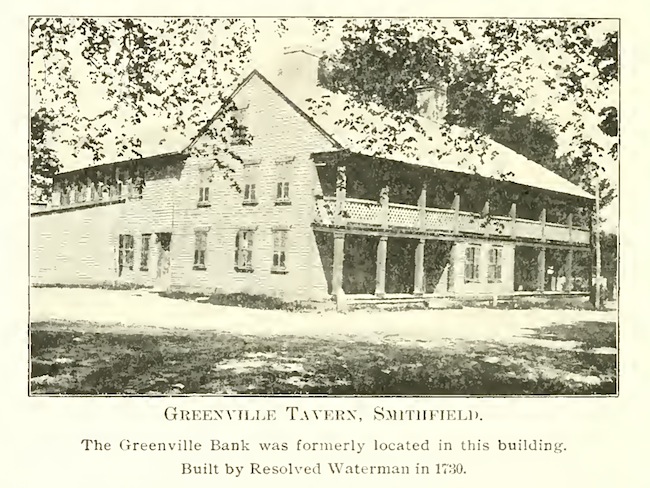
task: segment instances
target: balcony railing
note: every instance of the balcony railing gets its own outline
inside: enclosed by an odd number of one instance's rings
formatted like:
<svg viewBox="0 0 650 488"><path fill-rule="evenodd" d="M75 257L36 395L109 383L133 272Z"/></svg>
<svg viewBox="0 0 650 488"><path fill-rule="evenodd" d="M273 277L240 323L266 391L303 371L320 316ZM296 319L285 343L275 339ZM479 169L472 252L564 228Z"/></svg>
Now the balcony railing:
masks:
<svg viewBox="0 0 650 488"><path fill-rule="evenodd" d="M402 230L428 234L456 234L501 237L536 241L569 243L585 245L589 244L589 230L554 223L499 216L483 217L476 213L443 209L430 208L422 209L417 206L390 203L386 206L373 201L349 198L344 201L341 215L337 217L337 202L335 197L325 197L317 201L317 222L324 225L339 225L360 228L369 228Z"/></svg>

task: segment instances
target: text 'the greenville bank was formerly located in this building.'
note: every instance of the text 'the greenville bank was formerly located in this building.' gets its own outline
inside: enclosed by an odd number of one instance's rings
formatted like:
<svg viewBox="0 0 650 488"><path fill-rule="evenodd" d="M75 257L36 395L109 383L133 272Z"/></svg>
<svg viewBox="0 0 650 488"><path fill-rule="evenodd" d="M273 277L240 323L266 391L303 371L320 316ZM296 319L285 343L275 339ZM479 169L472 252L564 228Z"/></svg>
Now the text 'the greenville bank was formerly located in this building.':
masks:
<svg viewBox="0 0 650 488"><path fill-rule="evenodd" d="M60 173L54 178L51 202L31 213L31 272L33 285L134 285L195 292L264 294L290 300L322 300L345 296L372 297L509 295L528 292L576 293L585 290L584 262L589 260L590 231L584 228L594 198L572 183L496 142L488 141L491 156L468 170L457 161L479 156L453 152L442 158L431 157L430 148L440 140L440 126L435 120L445 108L445 90L437 86L419 91L422 113L418 120L426 136L416 142L423 155L394 151L381 157L361 140L364 134L343 128L332 114L314 115L309 103L320 96L334 107L338 96L318 85L318 57L305 50L287 50L274 73L251 72L233 92L234 115L250 137L249 143L230 147L239 156L224 162L233 172L224 177L214 159L196 150L217 143L205 129L181 151Z"/></svg>

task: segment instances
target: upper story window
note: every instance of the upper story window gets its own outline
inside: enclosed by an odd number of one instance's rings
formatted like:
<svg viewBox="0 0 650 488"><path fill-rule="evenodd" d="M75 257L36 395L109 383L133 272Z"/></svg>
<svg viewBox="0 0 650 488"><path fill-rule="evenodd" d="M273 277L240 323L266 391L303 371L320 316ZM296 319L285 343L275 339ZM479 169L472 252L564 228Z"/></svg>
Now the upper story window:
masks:
<svg viewBox="0 0 650 488"><path fill-rule="evenodd" d="M471 245L466 248L465 253L465 265L464 272L465 282L479 282L479 261L480 247L478 246Z"/></svg>
<svg viewBox="0 0 650 488"><path fill-rule="evenodd" d="M211 174L209 170L201 170L200 173L199 183L199 187L198 206L204 207L205 206L210 206L210 188Z"/></svg>
<svg viewBox="0 0 650 488"><path fill-rule="evenodd" d="M502 283L502 268L503 248L495 246L489 250L488 269L488 283Z"/></svg>
<svg viewBox="0 0 650 488"><path fill-rule="evenodd" d="M258 203L257 196L257 164L253 163L251 164L245 164L243 171L243 205L254 205Z"/></svg>
<svg viewBox="0 0 650 488"><path fill-rule="evenodd" d="M291 164L277 164L277 174L275 202L277 204L290 204L290 184Z"/></svg>
<svg viewBox="0 0 650 488"><path fill-rule="evenodd" d="M244 186L244 204L253 204L257 203L256 190L256 183L246 183Z"/></svg>
<svg viewBox="0 0 650 488"><path fill-rule="evenodd" d="M234 145L250 145L251 137L245 122L245 113L248 108L248 104L245 107L234 109L229 124L228 124L232 131L231 144Z"/></svg>

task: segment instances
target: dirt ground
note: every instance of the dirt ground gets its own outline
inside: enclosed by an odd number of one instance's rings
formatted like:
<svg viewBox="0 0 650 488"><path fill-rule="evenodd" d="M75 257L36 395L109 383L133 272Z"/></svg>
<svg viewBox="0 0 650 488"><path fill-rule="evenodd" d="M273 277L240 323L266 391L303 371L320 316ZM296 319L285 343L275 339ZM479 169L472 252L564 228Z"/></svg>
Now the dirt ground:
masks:
<svg viewBox="0 0 650 488"><path fill-rule="evenodd" d="M358 310L343 314L332 311L299 313L277 310L257 310L166 298L146 290L116 290L73 288L33 288L31 292L31 322L53 321L88 322L104 326L116 326L136 330L153 327L212 331L264 336L289 335L337 338L346 337L350 339L370 341L413 342L435 346L453 340L491 340L507 343L525 343L554 348L572 348L578 346L574 341L556 341L541 339L532 331L555 324L571 324L581 322L616 322L616 311L560 310L530 309L526 310L504 310L484 308L470 308L443 310L378 311Z"/></svg>
<svg viewBox="0 0 650 488"><path fill-rule="evenodd" d="M612 311L468 308L451 310L356 311L341 315L335 312L260 310L163 297L148 291L39 288L31 291L31 392L38 394L128 394L132 395L227 394L448 395L538 395L559 394L586 395L615 393L617 385L616 314Z"/></svg>

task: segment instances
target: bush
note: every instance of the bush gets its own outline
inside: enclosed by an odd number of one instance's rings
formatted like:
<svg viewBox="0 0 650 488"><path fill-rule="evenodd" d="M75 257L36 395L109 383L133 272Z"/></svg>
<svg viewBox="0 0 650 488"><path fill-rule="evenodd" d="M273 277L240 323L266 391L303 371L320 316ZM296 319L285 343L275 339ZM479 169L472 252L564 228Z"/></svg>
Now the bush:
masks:
<svg viewBox="0 0 650 488"><path fill-rule="evenodd" d="M320 309L317 305L309 302L291 301L285 301L280 298L266 295L255 295L243 293L215 293L209 296L201 293L191 293L179 291L173 291L171 292L163 292L159 295L167 298L180 299L192 301L200 300L204 303L209 303L215 305L241 307L245 308L275 310L298 311L306 311Z"/></svg>

